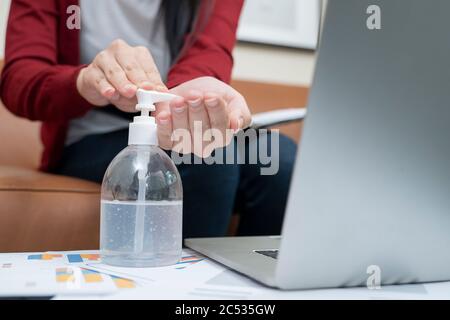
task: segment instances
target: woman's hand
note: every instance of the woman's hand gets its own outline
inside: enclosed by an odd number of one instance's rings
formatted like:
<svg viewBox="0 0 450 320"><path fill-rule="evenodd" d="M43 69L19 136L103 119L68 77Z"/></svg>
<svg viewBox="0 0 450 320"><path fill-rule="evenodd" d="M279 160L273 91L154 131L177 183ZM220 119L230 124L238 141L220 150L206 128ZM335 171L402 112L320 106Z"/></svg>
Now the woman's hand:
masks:
<svg viewBox="0 0 450 320"><path fill-rule="evenodd" d="M180 96L169 103L159 104L155 113L158 125L158 135L160 146L165 149L171 149L183 153L192 153L202 157L208 157L214 149L228 145L232 138L230 132L234 133L249 126L251 122L251 115L246 102L242 95L230 86L212 77L201 77L182 84L170 90L170 92ZM180 143L173 141L172 133L179 129L183 129L191 135L191 141ZM214 148L209 147L214 139ZM198 141L202 141L201 145Z"/></svg>
<svg viewBox="0 0 450 320"><path fill-rule="evenodd" d="M109 47L99 53L91 64L80 71L77 80L77 88L81 96L95 106L104 106L110 104L114 105L121 110L127 112L134 112L137 101L135 95L138 88L149 90L168 91L162 80L152 57L147 48L143 47L132 47L122 40L114 40Z"/></svg>

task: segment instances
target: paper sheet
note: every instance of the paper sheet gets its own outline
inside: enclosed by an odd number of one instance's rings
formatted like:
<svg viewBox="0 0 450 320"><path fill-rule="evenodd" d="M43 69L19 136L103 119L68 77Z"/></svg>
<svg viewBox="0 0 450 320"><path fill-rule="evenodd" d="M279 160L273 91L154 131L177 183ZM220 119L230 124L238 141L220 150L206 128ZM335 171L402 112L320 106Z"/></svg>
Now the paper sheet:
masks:
<svg viewBox="0 0 450 320"><path fill-rule="evenodd" d="M255 114L252 117L252 122L251 127L256 129L260 128L264 128L280 124L292 122L301 120L305 118L307 113L306 108L287 108L285 109L281 109Z"/></svg>
<svg viewBox="0 0 450 320"><path fill-rule="evenodd" d="M111 266L96 262L88 262L84 265L93 270L121 277L126 277L134 280L139 283L145 284L159 282L167 284L173 283L173 284L177 285L181 283L202 283L213 277L223 270L221 267L202 256L188 249L182 251L182 259L175 265L166 267L146 268L128 268Z"/></svg>
<svg viewBox="0 0 450 320"><path fill-rule="evenodd" d="M114 293L121 289L132 288L136 286L131 279L116 277L86 268L85 263L99 261L99 256L98 252L92 251L76 251L74 252L54 252L32 253L0 254L0 297L11 297L52 296L56 294L75 295L98 294L109 294Z"/></svg>

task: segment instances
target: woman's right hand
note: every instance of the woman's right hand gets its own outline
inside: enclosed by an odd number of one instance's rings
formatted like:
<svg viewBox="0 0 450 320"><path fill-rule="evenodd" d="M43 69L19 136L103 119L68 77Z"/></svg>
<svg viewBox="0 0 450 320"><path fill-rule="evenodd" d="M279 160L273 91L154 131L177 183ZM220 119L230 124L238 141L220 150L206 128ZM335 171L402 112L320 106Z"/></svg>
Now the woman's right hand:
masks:
<svg viewBox="0 0 450 320"><path fill-rule="evenodd" d="M149 50L144 47L132 47L122 40L114 40L109 47L99 53L91 64L81 70L77 79L77 87L79 94L90 103L96 106L105 106L109 104L113 104L119 109L126 112L135 112L136 98L136 92L138 88L149 90L168 91L162 80Z"/></svg>

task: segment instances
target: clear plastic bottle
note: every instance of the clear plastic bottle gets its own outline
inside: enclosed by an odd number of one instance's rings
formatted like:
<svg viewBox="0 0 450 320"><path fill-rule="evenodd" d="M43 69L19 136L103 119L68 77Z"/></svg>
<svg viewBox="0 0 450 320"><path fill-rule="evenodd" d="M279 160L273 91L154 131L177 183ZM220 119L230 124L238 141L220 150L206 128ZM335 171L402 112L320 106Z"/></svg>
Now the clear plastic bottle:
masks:
<svg viewBox="0 0 450 320"><path fill-rule="evenodd" d="M129 146L119 153L110 164L103 179L101 197L101 221L100 240L101 258L104 263L117 266L130 267L154 267L175 264L180 259L182 246L182 184L178 170L168 155L157 146L155 120L148 115L153 103L142 102L145 97L150 98L155 102L168 100L171 96L152 92L140 91L140 102L137 107L143 113L140 117L136 117L134 123L130 125Z"/></svg>

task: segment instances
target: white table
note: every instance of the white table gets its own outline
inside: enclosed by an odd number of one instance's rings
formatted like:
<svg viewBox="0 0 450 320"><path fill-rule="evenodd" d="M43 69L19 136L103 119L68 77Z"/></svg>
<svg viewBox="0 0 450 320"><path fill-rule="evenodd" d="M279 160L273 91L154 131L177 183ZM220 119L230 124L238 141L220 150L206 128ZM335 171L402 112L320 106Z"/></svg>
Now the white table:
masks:
<svg viewBox="0 0 450 320"><path fill-rule="evenodd" d="M209 259L199 256L193 251L185 250L182 261L177 265L161 268L120 268L103 265L99 259L97 251L57 252L33 253L0 254L0 281L9 285L0 287L0 294L3 289L4 294L10 294L19 283L26 284L28 279L42 285L29 292L24 284L24 296L36 295L39 291L43 294L56 288L60 294L53 299L187 299L191 300L222 299L275 299L434 299L450 299L450 282L389 286L385 286L378 290L370 290L366 288L356 288L284 291L266 287L227 268ZM69 267L75 270L89 269L100 274L103 282L89 283L80 274L80 279L86 282L83 291L68 290L56 281L55 275L58 269ZM133 284L133 288L118 288L117 277L130 280Z"/></svg>
<svg viewBox="0 0 450 320"><path fill-rule="evenodd" d="M289 291L283 291L266 287L211 260L207 259L186 269L184 276L176 279L163 279L145 284L135 289L121 291L113 295L99 296L79 296L75 298L88 299L188 299L192 300L219 299L307 299L435 299L450 299L450 282L403 285L385 286L377 290L371 290L367 288L353 288L331 289ZM56 296L55 299L71 299L76 297Z"/></svg>

